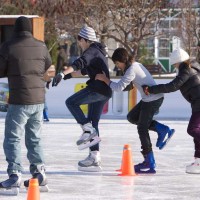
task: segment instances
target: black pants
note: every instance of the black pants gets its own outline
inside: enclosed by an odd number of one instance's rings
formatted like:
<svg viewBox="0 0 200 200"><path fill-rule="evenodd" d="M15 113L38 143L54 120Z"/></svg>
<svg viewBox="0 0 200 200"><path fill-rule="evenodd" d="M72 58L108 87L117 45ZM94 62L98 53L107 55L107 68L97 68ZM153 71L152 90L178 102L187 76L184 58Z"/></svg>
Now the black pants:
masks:
<svg viewBox="0 0 200 200"><path fill-rule="evenodd" d="M128 113L127 118L130 123L138 125L137 126L138 132L141 143L142 154L145 155L152 151L152 146L149 134L149 129L155 131L155 126L156 122L157 121L153 120L153 116L158 112L160 107L162 104L164 98L160 98L160 99L154 101L148 102L141 101Z"/></svg>

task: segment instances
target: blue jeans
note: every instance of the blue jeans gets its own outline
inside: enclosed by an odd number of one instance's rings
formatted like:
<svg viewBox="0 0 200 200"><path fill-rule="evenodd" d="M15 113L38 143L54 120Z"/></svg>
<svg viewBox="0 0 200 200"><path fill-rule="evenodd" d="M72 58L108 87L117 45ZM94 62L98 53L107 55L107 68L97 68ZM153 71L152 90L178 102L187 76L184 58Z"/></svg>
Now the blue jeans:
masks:
<svg viewBox="0 0 200 200"><path fill-rule="evenodd" d="M71 113L79 124L82 125L87 124L85 123L91 122L93 126L99 134L98 125L103 109L104 104L109 100L109 97L107 97L103 95L92 91L86 87L73 95L66 100L66 105ZM86 117L80 107L80 105L84 105L82 104L88 104L88 116ZM93 146L89 149L92 151L99 150L99 144Z"/></svg>
<svg viewBox="0 0 200 200"><path fill-rule="evenodd" d="M4 147L4 151L8 165L7 171L9 175L15 172L22 172L23 170L21 163L21 138L25 132L25 143L27 150L27 157L30 163L30 171L32 175L38 167L36 166L44 163L42 147L41 146L41 140L40 136L41 132L41 128L43 121L43 112L44 104L28 105L17 105L9 104L8 111L6 116L5 127L5 135L3 147Z"/></svg>

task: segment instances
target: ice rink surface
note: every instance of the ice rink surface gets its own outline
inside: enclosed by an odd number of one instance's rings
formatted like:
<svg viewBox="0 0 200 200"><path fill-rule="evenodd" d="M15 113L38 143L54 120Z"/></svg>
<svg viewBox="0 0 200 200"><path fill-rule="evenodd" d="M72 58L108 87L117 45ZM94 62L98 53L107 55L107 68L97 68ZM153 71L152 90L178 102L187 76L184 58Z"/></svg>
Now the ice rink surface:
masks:
<svg viewBox="0 0 200 200"><path fill-rule="evenodd" d="M100 130L100 134L102 141L100 147L103 171L102 173L90 172L81 172L77 170L77 165L78 161L84 159L88 154L88 150L79 151L76 145L76 141L79 137L81 133L81 128L76 123L74 119L50 119L50 122L44 123L42 135L48 180L49 184L50 192L46 193L40 193L40 200L173 200L200 200L200 175L190 174L185 174L185 166L192 163L194 154L192 138L186 133L188 121L160 121L177 130L165 149L161 150L155 147L157 136L155 132L150 132L155 157L157 166L157 174L153 175L133 176L132 177L118 176L118 172L114 171L120 168L122 156L123 148L125 144L130 144L132 149L132 156L135 164L143 160L140 150L140 143L137 131L136 126L129 123L124 119L102 119L99 126ZM4 125L4 119L0 118L0 142L1 146L0 151L0 179L1 181L7 178L6 170L7 164L5 160L3 149ZM26 149L24 145L24 137L22 143L22 160L24 168L23 180L30 178L29 169L29 164L26 158ZM9 197L0 194L0 200L27 200L27 193L23 185L20 190L20 194L16 197L11 196Z"/></svg>

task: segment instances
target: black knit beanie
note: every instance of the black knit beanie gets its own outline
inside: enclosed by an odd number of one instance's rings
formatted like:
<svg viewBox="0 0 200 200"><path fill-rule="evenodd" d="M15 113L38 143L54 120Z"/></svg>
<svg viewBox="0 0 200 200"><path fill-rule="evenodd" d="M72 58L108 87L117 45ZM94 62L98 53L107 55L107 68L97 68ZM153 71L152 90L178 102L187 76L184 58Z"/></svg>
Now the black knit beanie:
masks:
<svg viewBox="0 0 200 200"><path fill-rule="evenodd" d="M14 27L14 31L17 32L25 31L32 32L31 23L29 19L26 17L22 16L18 18L17 17Z"/></svg>

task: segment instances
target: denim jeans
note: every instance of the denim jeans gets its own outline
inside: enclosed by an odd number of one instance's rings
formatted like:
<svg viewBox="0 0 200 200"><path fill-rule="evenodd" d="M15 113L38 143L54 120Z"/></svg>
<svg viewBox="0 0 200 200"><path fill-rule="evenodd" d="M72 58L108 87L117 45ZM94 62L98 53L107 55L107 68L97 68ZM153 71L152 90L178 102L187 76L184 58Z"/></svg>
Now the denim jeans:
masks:
<svg viewBox="0 0 200 200"><path fill-rule="evenodd" d="M194 112L191 117L189 123L187 130L188 134L193 137L194 143L195 152L194 153L194 157L200 158L200 112Z"/></svg>
<svg viewBox="0 0 200 200"><path fill-rule="evenodd" d="M99 135L98 125L103 109L104 104L109 100L109 97L107 97L103 95L90 90L86 87L73 95L67 99L65 103L69 110L76 120L80 125L83 125L89 122L91 122L94 128L97 130L97 131ZM84 105L82 104L88 104L88 113L87 118L84 114L80 107L80 105ZM92 151L99 150L99 144L93 146L89 149Z"/></svg>
<svg viewBox="0 0 200 200"><path fill-rule="evenodd" d="M40 136L41 132L41 127L43 122L42 117L43 119L43 112L44 104L28 105L17 105L9 104L8 111L6 116L5 127L4 149L4 151L8 165L7 171L9 175L15 172L22 172L23 170L21 163L21 139L24 133L25 135L25 143L27 150L27 157L30 163L30 171L32 175L38 167L36 166L44 163L42 147L41 146L41 140Z"/></svg>
<svg viewBox="0 0 200 200"><path fill-rule="evenodd" d="M152 122L156 123L153 120L153 116L159 111L159 107L162 105L163 99L164 98L160 98L160 99L154 101L148 102L141 101L128 113L127 117L128 121L132 123L137 125L138 132L140 139L141 143L142 153L143 155L147 155L148 153L152 151L152 146L149 134L149 128Z"/></svg>

